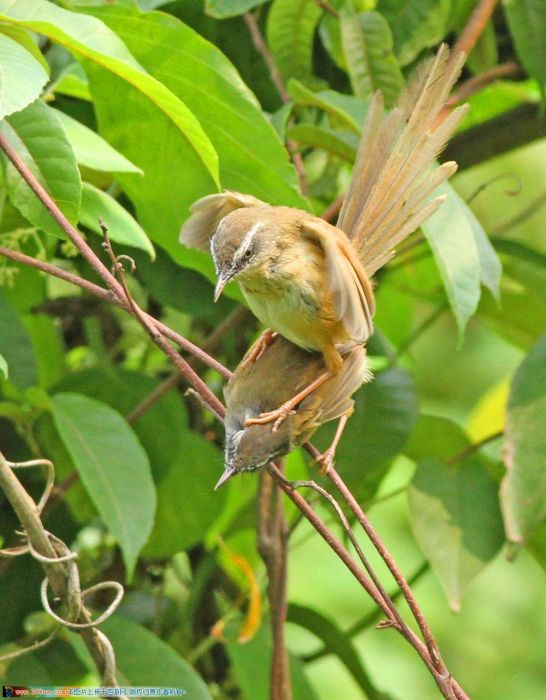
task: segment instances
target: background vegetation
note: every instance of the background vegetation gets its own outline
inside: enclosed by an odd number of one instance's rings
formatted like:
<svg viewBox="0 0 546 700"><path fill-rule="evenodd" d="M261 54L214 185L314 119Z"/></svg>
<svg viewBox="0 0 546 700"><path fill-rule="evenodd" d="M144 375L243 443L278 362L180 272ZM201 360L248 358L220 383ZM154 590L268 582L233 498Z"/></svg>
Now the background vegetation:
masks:
<svg viewBox="0 0 546 700"><path fill-rule="evenodd" d="M546 517L546 237L544 233L546 150L542 113L546 73L546 6L539 0L503 0L481 33L465 68L458 95L473 107L446 154L461 164L445 205L378 276L377 331L370 345L376 380L361 390L336 465L413 584L452 672L475 700L540 698L546 691L546 621L537 602L545 596ZM138 267L128 280L133 297L147 310L233 368L259 330L254 319L240 309L236 287L217 305L212 304L212 265L207 256L181 248L176 238L193 200L223 187L322 214L345 192L369 96L379 87L391 106L411 69L443 39L453 44L468 25L477 0L206 0L58 0L0 0L0 130L101 258L99 215L107 222L116 252L131 255ZM121 680L134 685L176 685L190 689L192 698L268 698L266 661L271 646L265 605L258 611L267 583L256 549L255 474L237 478L217 494L211 491L222 469L222 427L172 380L155 405L142 404L174 370L134 318L68 284L2 256L0 260L0 450L12 461L43 457L54 460L58 487L44 516L46 527L74 548L85 585L112 578L127 585L121 609L102 626L115 647ZM288 642L293 666L295 698L435 698L438 691L412 650L390 631L376 631L372 603L289 503L286 516L295 524L290 537ZM91 271L6 158L2 161L0 250L19 251L96 281ZM42 570L31 557L0 560L0 654L44 638L52 627L38 600ZM98 684L99 678L77 635L65 631L44 649L0 664L0 677L9 683ZM0 515L4 547L16 544L17 519L5 500ZM307 474L307 459L298 451L287 460L291 479ZM218 396L224 381L217 372L198 369ZM44 487L41 474L23 477L34 496ZM99 594L88 602L100 610L107 604ZM318 512L331 519L327 505L316 504ZM326 445L329 428L316 441Z"/></svg>

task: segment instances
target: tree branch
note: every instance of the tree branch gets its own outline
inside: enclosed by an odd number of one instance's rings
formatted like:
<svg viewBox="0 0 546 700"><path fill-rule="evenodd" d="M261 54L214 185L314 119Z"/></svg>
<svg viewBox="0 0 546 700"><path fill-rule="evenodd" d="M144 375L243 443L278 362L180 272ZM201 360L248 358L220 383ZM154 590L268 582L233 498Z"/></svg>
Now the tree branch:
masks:
<svg viewBox="0 0 546 700"><path fill-rule="evenodd" d="M479 38L483 32L496 7L498 0L479 0L454 46L451 56L454 61L459 53L463 52L468 56L476 44Z"/></svg>

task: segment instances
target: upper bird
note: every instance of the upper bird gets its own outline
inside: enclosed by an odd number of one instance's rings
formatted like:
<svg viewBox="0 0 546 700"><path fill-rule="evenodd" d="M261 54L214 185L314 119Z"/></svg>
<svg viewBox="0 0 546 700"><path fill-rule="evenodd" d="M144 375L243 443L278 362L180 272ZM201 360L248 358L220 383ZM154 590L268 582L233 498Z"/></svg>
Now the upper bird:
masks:
<svg viewBox="0 0 546 700"><path fill-rule="evenodd" d="M349 340L364 343L373 332L372 320L375 304L370 277L391 256L393 247L415 230L443 202L443 196L429 199L429 195L456 170L456 162L447 162L437 167L430 167L465 114L465 106L450 111L443 108L460 71L465 56L451 57L447 46L442 45L435 57L424 63L402 95L397 106L385 116L381 93L376 93L369 106L350 187L336 227L303 210L281 206L271 206L249 195L229 191L200 198L191 207L192 214L182 228L180 240L188 246L211 251L217 272L216 300L229 280L237 278L250 309L266 325L302 348L321 351L330 372L338 372L342 363L336 344Z"/></svg>

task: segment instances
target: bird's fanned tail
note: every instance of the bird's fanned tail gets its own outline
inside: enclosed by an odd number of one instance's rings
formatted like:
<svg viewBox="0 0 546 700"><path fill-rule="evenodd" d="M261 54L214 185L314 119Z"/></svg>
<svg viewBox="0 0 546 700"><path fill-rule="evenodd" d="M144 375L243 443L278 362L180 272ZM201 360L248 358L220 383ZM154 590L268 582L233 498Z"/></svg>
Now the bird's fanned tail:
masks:
<svg viewBox="0 0 546 700"><path fill-rule="evenodd" d="M444 109L448 96L460 73L465 57L463 53L451 61L448 46L442 45L434 57L421 66L401 97L398 104L387 116L383 117L383 98L378 92L371 101L354 169L352 182L337 224L348 235L367 274L372 276L393 254L392 249L421 225L443 201L442 196L429 200L432 192L456 171L456 163L450 162L434 167L433 163L457 127L466 112L466 105L450 111Z"/></svg>

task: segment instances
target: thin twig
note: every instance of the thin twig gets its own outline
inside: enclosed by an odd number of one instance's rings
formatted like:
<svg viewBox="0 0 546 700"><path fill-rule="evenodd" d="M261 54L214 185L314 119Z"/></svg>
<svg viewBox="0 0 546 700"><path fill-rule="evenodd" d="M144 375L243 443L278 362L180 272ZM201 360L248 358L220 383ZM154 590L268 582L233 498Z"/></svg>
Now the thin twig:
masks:
<svg viewBox="0 0 546 700"><path fill-rule="evenodd" d="M126 417L127 421L132 424L136 422L162 398L166 394L173 389L182 381L183 377L179 370L177 368L130 412ZM249 313L245 306L237 306L214 330L205 340L201 349L208 354L214 351L221 340L227 332L238 325Z"/></svg>
<svg viewBox="0 0 546 700"><path fill-rule="evenodd" d="M511 230L525 221L546 205L546 192L542 192L539 196L535 198L527 205L515 215L511 218L498 226L493 228L492 234L499 236Z"/></svg>
<svg viewBox="0 0 546 700"><path fill-rule="evenodd" d="M329 14L337 18L340 16L339 12L326 0L315 0L315 2L318 6Z"/></svg>
<svg viewBox="0 0 546 700"><path fill-rule="evenodd" d="M459 103L464 101L474 94L482 90L492 83L501 78L515 74L520 70L517 62L511 61L496 66L470 78L461 84L455 93L447 100L446 105L452 107L456 106Z"/></svg>
<svg viewBox="0 0 546 700"><path fill-rule="evenodd" d="M345 197L344 195L341 195L328 206L321 215L321 218L325 220L330 223L338 216L343 204Z"/></svg>
<svg viewBox="0 0 546 700"><path fill-rule="evenodd" d="M468 56L476 44L479 38L483 32L496 7L498 0L479 0L468 20L466 25L460 34L453 48L450 60L456 60L460 52L464 52Z"/></svg>
<svg viewBox="0 0 546 700"><path fill-rule="evenodd" d="M273 57L260 30L256 17L252 12L247 12L243 16L253 42L256 49L263 59L269 71L270 77L280 96L284 105L290 103L290 96L285 86L277 66ZM300 182L300 188L303 195L308 196L309 192L306 172L301 154L298 150L297 146L292 140L287 140L287 148L290 154Z"/></svg>
<svg viewBox="0 0 546 700"><path fill-rule="evenodd" d="M447 465L453 465L463 461L477 452L486 445L504 436L504 430L499 430L492 434L483 438L475 443L469 445L464 449L447 460Z"/></svg>

